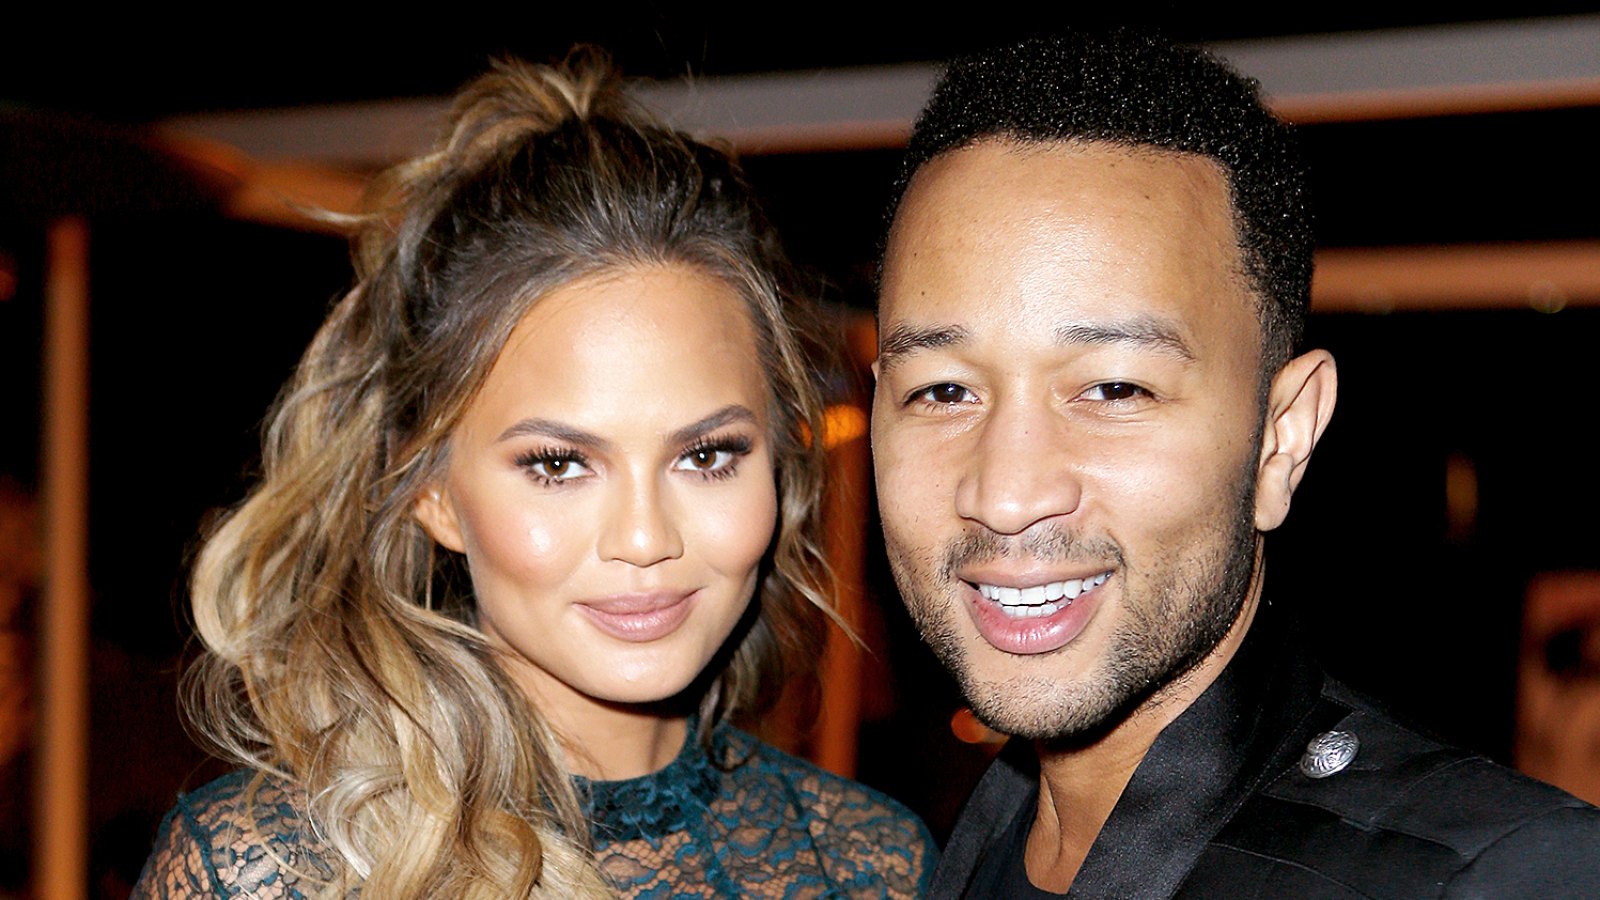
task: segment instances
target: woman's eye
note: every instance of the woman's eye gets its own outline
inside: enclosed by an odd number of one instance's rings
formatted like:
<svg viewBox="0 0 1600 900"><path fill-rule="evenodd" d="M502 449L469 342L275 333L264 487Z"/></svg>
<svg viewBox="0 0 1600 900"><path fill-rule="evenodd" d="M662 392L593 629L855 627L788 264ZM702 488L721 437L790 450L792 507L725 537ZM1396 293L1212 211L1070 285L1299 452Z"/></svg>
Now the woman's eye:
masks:
<svg viewBox="0 0 1600 900"><path fill-rule="evenodd" d="M1090 400L1114 402L1132 400L1149 396L1149 392L1138 385L1126 382L1108 382L1094 385L1085 392L1084 397Z"/></svg>
<svg viewBox="0 0 1600 900"><path fill-rule="evenodd" d="M754 445L752 440L742 435L729 438L698 442L686 449L673 466L675 470L691 472L708 477L722 478L734 474L741 458L751 452Z"/></svg>
<svg viewBox="0 0 1600 900"><path fill-rule="evenodd" d="M973 402L974 397L972 392L962 385L953 383L943 383L921 389L911 398L938 405L948 405Z"/></svg>
<svg viewBox="0 0 1600 900"><path fill-rule="evenodd" d="M569 455L546 455L524 460L523 464L535 477L548 482L562 482L586 475L589 470L583 461L577 457Z"/></svg>
<svg viewBox="0 0 1600 900"><path fill-rule="evenodd" d="M677 468L688 471L712 472L724 469L732 463L735 457L731 451L722 449L708 448L699 448L690 451L680 458Z"/></svg>

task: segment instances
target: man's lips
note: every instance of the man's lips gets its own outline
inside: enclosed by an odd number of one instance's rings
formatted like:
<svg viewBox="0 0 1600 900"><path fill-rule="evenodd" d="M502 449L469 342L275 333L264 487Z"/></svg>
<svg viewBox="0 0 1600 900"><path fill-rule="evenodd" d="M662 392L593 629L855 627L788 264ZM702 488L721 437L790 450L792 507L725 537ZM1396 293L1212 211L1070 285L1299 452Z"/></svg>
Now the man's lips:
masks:
<svg viewBox="0 0 1600 900"><path fill-rule="evenodd" d="M1002 578L994 574L983 574L980 580L965 580L963 594L969 614L981 636L998 650L1016 655L1032 655L1053 651L1071 642L1085 629L1097 609L1106 583L1115 572L1110 569L1073 578L1053 578L1047 575L1035 579Z"/></svg>
<svg viewBox="0 0 1600 900"><path fill-rule="evenodd" d="M1021 587L980 582L974 584L983 598L998 603L1004 613L1015 618L1049 616L1069 605L1081 595L1102 585L1111 576L1109 570L1091 576L1043 582Z"/></svg>
<svg viewBox="0 0 1600 900"><path fill-rule="evenodd" d="M694 591L682 592L675 591L612 596L578 603L577 608L600 630L619 639L632 642L645 642L657 640L673 633L688 616L693 606Z"/></svg>

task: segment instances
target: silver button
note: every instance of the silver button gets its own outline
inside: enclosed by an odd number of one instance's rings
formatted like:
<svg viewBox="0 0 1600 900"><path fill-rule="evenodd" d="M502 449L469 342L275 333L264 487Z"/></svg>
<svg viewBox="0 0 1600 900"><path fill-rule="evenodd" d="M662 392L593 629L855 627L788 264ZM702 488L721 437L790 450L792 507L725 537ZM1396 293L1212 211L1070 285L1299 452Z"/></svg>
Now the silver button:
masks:
<svg viewBox="0 0 1600 900"><path fill-rule="evenodd" d="M1356 755L1359 748L1359 740L1353 733L1342 731L1328 731L1317 736L1309 742L1305 753L1298 764L1302 773L1313 779L1325 778L1346 768Z"/></svg>

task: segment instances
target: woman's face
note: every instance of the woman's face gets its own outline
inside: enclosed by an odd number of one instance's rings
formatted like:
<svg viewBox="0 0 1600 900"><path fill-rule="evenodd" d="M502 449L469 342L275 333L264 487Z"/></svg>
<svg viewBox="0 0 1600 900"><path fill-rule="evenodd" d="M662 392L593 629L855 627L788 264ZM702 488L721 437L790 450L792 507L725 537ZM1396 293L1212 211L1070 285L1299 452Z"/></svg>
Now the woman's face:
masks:
<svg viewBox="0 0 1600 900"><path fill-rule="evenodd" d="M679 694L704 669L744 613L756 587L757 567L774 533L777 509L766 386L746 305L728 284L688 267L648 266L604 273L558 288L537 301L514 331L451 438L446 475L418 504L417 516L438 542L467 556L478 605L480 629L506 653L512 676L548 714L561 721L595 704L638 704Z"/></svg>

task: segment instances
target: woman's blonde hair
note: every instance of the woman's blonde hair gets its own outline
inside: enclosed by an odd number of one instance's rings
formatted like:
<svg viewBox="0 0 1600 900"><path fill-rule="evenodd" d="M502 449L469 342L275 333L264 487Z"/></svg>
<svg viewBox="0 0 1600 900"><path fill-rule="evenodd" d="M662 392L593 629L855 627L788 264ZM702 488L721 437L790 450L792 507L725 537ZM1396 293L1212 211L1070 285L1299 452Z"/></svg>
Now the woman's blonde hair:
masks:
<svg viewBox="0 0 1600 900"><path fill-rule="evenodd" d="M729 155L662 127L628 102L604 59L580 53L558 68L504 63L463 90L454 103L449 134L435 150L384 175L356 237L358 283L333 309L277 403L264 438L264 475L247 499L221 522L199 553L191 586L195 625L208 650L191 673L190 717L223 754L303 789L312 829L334 854L335 892L360 884L365 896L581 896L608 892L590 856L582 803L563 768L557 735L511 682L473 623L473 602L461 559L432 543L412 515L418 496L442 472L450 435L518 320L549 290L590 274L639 265L684 265L726 280L746 301L770 384L780 519L758 593L759 612L708 684L700 706L703 731L756 701L789 651L814 647L818 609L826 609L816 530L821 485L820 406L779 279L783 258Z"/></svg>

